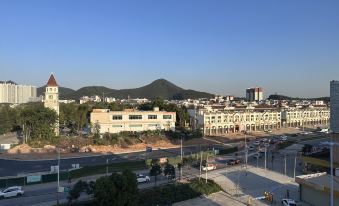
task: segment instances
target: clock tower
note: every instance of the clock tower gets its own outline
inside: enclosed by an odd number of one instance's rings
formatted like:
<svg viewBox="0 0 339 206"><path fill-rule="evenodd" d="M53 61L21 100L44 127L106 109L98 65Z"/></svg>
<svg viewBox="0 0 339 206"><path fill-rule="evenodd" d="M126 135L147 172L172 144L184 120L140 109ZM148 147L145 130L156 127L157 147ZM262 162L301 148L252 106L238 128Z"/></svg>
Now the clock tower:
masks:
<svg viewBox="0 0 339 206"><path fill-rule="evenodd" d="M47 108L54 109L57 114L58 117L59 115L59 98L58 85L53 74L54 73L52 73L47 83L45 94L44 106ZM59 122L57 119L57 122L55 126L55 133L58 137L59 133Z"/></svg>

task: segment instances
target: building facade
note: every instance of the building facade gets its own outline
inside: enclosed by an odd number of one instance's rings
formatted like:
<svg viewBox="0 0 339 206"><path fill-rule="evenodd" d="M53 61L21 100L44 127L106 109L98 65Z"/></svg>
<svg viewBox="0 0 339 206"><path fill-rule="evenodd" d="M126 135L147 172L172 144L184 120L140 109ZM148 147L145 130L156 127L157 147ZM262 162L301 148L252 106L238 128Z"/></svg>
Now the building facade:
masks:
<svg viewBox="0 0 339 206"><path fill-rule="evenodd" d="M52 73L47 83L45 93L44 106L47 108L53 109L57 114L59 117L59 96L58 85L53 74ZM55 127L55 133L58 137L59 133L59 124L58 121Z"/></svg>
<svg viewBox="0 0 339 206"><path fill-rule="evenodd" d="M247 131L266 131L275 129L279 129L281 126L281 112L274 108L266 106L264 107L240 106L241 107L219 107L221 106L216 107L210 106L210 107L194 109L189 109L188 111L190 115L190 122L192 126L196 129L201 129L205 135L214 135Z"/></svg>
<svg viewBox="0 0 339 206"><path fill-rule="evenodd" d="M168 131L170 130L175 131L176 113L172 112L159 111L157 107L152 111L146 111L130 110L132 109L121 111L112 111L105 109L94 109L90 116L90 121L92 125L98 123L100 126L100 133L117 133L125 131L133 131L137 132L151 130L164 130Z"/></svg>
<svg viewBox="0 0 339 206"><path fill-rule="evenodd" d="M329 107L326 106L328 105L308 105L310 106L305 106L287 107L282 109L282 126L285 127L310 127L308 126L315 127L326 127L329 125L330 119L330 111Z"/></svg>
<svg viewBox="0 0 339 206"><path fill-rule="evenodd" d="M331 81L330 84L330 94L331 114L331 119L330 128L333 133L332 134L332 139L335 143L339 144L339 81ZM338 145L334 145L336 146L333 146L333 154L334 162L339 163L339 147Z"/></svg>
<svg viewBox="0 0 339 206"><path fill-rule="evenodd" d="M25 85L18 85L12 82L1 82L0 85L0 103L20 104L29 102L33 99L37 98L37 89L35 86Z"/></svg>
<svg viewBox="0 0 339 206"><path fill-rule="evenodd" d="M254 88L250 88L246 89L246 100L250 102L257 101L262 101L263 99L263 89L260 87L256 87Z"/></svg>

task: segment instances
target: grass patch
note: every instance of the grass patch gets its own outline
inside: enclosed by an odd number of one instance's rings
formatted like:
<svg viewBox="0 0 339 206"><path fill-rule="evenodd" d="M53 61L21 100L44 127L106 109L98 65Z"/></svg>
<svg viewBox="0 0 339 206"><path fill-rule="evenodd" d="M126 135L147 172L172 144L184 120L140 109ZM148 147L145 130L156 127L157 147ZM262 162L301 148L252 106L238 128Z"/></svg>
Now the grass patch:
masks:
<svg viewBox="0 0 339 206"><path fill-rule="evenodd" d="M192 199L198 197L202 195L208 195L222 190L222 188L212 180L208 180L206 185L205 179L198 180L200 179L196 178L184 184L179 184L169 185L151 188L140 192L140 201L139 205L143 206L170 205L173 203L187 200Z"/></svg>
<svg viewBox="0 0 339 206"><path fill-rule="evenodd" d="M225 149L221 149L220 148L219 153L218 155L222 155L229 154L235 152L239 151L238 150L238 147L233 147Z"/></svg>
<svg viewBox="0 0 339 206"><path fill-rule="evenodd" d="M128 169L132 171L135 170L139 170L146 169L146 166L144 161L135 161L131 162L128 162L114 163L106 165L86 166L77 170L74 170L70 171L70 176L72 179L81 177L95 175L100 174L104 174L106 173L106 169L108 166L108 173L117 172L123 171L124 169Z"/></svg>

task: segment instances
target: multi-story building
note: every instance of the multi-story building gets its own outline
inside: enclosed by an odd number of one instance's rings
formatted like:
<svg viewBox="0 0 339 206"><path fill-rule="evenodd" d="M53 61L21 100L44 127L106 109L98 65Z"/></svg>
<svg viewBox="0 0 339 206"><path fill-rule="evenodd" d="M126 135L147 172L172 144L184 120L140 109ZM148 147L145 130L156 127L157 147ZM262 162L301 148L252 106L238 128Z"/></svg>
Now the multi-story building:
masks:
<svg viewBox="0 0 339 206"><path fill-rule="evenodd" d="M263 99L263 89L260 87L253 87L255 88L250 88L246 89L246 100L250 102L257 101L262 101Z"/></svg>
<svg viewBox="0 0 339 206"><path fill-rule="evenodd" d="M232 133L244 131L265 131L275 129L279 129L281 126L281 112L275 108L267 105L260 105L256 106L236 106L232 107L226 106L209 106L202 108L192 109L188 109L190 116L190 122L194 129L201 129L205 135L215 135L219 134Z"/></svg>
<svg viewBox="0 0 339 206"><path fill-rule="evenodd" d="M47 83L45 94L44 106L51 109L55 110L55 111L59 116L59 98L58 85L55 79L53 74L52 73ZM57 121L57 124L55 126L55 134L58 135L59 135L59 124Z"/></svg>
<svg viewBox="0 0 339 206"><path fill-rule="evenodd" d="M339 147L337 144L339 144L339 81L331 81L330 84L330 95L331 113L331 117L330 128L332 132L332 138L333 142L337 143L334 147L333 145L333 152L334 162L338 163L339 165Z"/></svg>
<svg viewBox="0 0 339 206"><path fill-rule="evenodd" d="M112 111L105 109L94 109L90 116L90 120L91 124L96 124L97 122L100 126L100 133L117 133L125 131L135 131L137 132L151 130L170 130L175 131L176 113L172 112L159 111L159 108L154 108L154 111L141 111L130 109L122 111Z"/></svg>
<svg viewBox="0 0 339 206"><path fill-rule="evenodd" d="M0 82L0 103L5 103L18 104L25 103L29 102L37 97L37 89L35 86L25 85L18 85L13 82Z"/></svg>
<svg viewBox="0 0 339 206"><path fill-rule="evenodd" d="M328 105L309 105L307 106L300 106L288 107L282 108L282 126L285 127L303 127L307 126L318 127L323 127L328 125L329 124L330 116L330 112L329 107L326 106Z"/></svg>

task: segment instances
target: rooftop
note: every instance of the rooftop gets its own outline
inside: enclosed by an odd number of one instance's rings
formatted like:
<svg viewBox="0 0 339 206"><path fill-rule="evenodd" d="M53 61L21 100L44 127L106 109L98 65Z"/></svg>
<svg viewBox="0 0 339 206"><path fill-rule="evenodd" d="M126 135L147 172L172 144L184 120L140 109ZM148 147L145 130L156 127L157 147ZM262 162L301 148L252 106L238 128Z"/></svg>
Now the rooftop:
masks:
<svg viewBox="0 0 339 206"><path fill-rule="evenodd" d="M47 83L47 86L53 87L57 87L58 85L53 74L52 73Z"/></svg>
<svg viewBox="0 0 339 206"><path fill-rule="evenodd" d="M318 190L325 191L329 191L330 185L331 176L325 172L323 173L318 173L306 175L297 176L296 178L296 182L300 184L303 184ZM339 196L339 178L338 176L334 176L334 193Z"/></svg>

